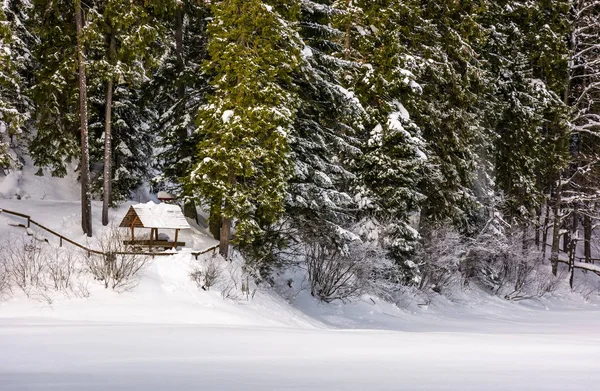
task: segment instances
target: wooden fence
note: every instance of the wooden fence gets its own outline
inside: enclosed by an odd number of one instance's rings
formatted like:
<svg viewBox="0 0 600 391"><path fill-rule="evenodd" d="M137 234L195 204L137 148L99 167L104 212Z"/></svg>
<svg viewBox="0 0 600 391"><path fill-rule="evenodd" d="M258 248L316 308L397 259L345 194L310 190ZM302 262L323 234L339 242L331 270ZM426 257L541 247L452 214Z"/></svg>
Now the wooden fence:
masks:
<svg viewBox="0 0 600 391"><path fill-rule="evenodd" d="M31 219L31 216L5 209L0 209L0 214L4 213L25 219L27 224L19 224L18 226L25 228L31 228L32 224L47 232L59 238L59 246L62 247L63 241L71 244L87 252L87 256L91 256L93 254L107 256L107 254L101 251L89 248L66 237L58 233ZM111 254L122 255L132 255L149 256L153 257L158 256L168 256L175 255L174 253L148 252L126 252L116 252ZM207 249L200 251L192 251L191 253L195 258L197 260L199 256L211 252L215 253L219 246L218 244Z"/></svg>

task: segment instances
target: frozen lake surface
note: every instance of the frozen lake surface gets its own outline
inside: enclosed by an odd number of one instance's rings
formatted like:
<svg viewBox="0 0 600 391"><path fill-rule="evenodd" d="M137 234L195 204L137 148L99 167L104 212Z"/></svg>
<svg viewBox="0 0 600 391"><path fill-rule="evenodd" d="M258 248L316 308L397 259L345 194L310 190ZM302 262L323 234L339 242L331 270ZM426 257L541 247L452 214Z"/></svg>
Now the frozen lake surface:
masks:
<svg viewBox="0 0 600 391"><path fill-rule="evenodd" d="M502 324L496 329L493 323L482 323L479 331L472 323L462 331L435 331L423 332L236 327L197 325L164 325L71 323L55 321L4 319L0 326L0 389L7 390L305 390L595 390L600 384L600 336L598 329L600 317L597 312L573 312L573 322L563 323L565 313L557 313L553 323L551 314L541 322Z"/></svg>

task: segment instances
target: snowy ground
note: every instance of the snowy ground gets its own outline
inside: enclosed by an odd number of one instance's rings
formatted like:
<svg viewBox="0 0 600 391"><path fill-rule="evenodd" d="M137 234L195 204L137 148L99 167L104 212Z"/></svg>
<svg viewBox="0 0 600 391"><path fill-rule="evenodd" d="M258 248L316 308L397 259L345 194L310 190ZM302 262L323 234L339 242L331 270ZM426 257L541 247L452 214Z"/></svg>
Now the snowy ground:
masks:
<svg viewBox="0 0 600 391"><path fill-rule="evenodd" d="M208 259L194 260L187 249L172 257L156 258L145 268L138 285L132 291L116 293L89 279L84 281L88 295L54 293L48 296L29 298L17 289L0 303L0 390L13 390L359 390L596 390L600 385L600 297L593 285L582 295L561 293L539 302L510 303L476 291L457 292L452 301L439 297L427 303L409 296L403 309L370 296L351 303L320 304L298 285L287 291L259 288L252 299L224 298L218 289L202 292L190 278L190 271ZM79 228L79 207L72 179L52 181L37 177L13 178L23 199L11 198L16 185L0 181L0 207L28 214L36 220L80 242L86 241ZM0 240L24 234L24 230L8 225L16 220L0 213ZM215 242L197 231L185 233L184 240L195 250L211 246ZM127 204L110 212L115 221L125 215ZM100 230L98 204L94 204L94 228ZM58 243L50 236L50 247Z"/></svg>

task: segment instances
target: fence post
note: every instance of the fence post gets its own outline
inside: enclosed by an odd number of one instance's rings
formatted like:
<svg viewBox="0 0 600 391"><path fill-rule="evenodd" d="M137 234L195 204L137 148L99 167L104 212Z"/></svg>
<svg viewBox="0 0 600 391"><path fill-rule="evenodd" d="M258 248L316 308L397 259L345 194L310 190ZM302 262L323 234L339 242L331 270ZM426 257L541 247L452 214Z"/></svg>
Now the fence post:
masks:
<svg viewBox="0 0 600 391"><path fill-rule="evenodd" d="M60 241L59 243L59 247L62 247L63 243L63 238L61 237L63 236L59 237Z"/></svg>
<svg viewBox="0 0 600 391"><path fill-rule="evenodd" d="M30 223L31 219L28 215L27 220L27 228L30 228Z"/></svg>

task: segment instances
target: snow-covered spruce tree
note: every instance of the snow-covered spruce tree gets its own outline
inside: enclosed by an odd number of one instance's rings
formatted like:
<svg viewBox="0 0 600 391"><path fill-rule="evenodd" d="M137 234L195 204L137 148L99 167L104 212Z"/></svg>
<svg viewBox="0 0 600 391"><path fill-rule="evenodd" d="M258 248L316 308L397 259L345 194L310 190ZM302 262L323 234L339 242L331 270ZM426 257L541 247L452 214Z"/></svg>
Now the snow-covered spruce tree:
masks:
<svg viewBox="0 0 600 391"><path fill-rule="evenodd" d="M515 22L516 27L525 31L522 35L528 66L531 71L534 83L538 89L541 107L536 107L539 113L542 109L543 119L541 126L541 152L536 169L538 186L546 197L546 205L539 207L537 213L540 218L539 228L535 238L541 237L542 251L545 253L547 233L552 225L552 258L558 257L559 234L564 221L562 210L564 185L563 176L569 151L569 137L567 111L565 106L566 86L568 79L568 51L567 44L571 26L570 17L571 1L562 1L520 2L513 3L516 13L511 16Z"/></svg>
<svg viewBox="0 0 600 391"><path fill-rule="evenodd" d="M3 68L0 72L1 76L2 91L0 97L0 112L4 112L3 118L4 125L0 125L4 130L0 132L0 150L5 150L10 146L11 154L3 154L4 158L0 158L2 167L20 167L22 156L26 153L27 141L31 128L30 120L33 106L26 94L31 85L31 78L32 63L29 51L34 42L34 38L25 25L31 5L29 1L6 0L0 9L1 37L0 49L1 63Z"/></svg>
<svg viewBox="0 0 600 391"><path fill-rule="evenodd" d="M188 217L196 218L195 204L192 197L183 194L182 179L188 175L195 160L197 139L196 126L196 114L201 104L205 103L209 85L208 77L201 69L201 64L207 57L207 22L210 14L208 3L191 0L185 0L178 3L174 13L170 13L161 21L167 28L167 35L170 39L167 54L144 89L145 100L155 113L155 120L150 123L150 133L160 136L156 157L156 167L159 174L153 178L153 183L156 188L170 192L186 199L184 211ZM218 240L221 221L214 213L211 219L212 232Z"/></svg>
<svg viewBox="0 0 600 391"><path fill-rule="evenodd" d="M3 171L10 166L12 160L8 150L10 140L18 133L23 118L16 105L15 98L19 95L20 85L16 66L12 60L12 56L11 45L13 37L13 33L10 25L6 19L3 6L0 10L0 167Z"/></svg>
<svg viewBox="0 0 600 391"><path fill-rule="evenodd" d="M87 48L92 101L91 110L90 126L94 139L104 143L103 148L96 144L96 151L102 151L102 157L96 155L96 160L103 160L102 182L94 187L103 189L102 196L103 200L102 221L103 225L108 225L108 207L112 203L123 199L148 176L148 164L140 163L151 155L150 138L143 120L144 108L139 104L137 91L148 78L148 70L161 54L157 41L161 33L161 26L156 15L167 11L174 2L166 0L136 1L96 0L89 9L85 40Z"/></svg>
<svg viewBox="0 0 600 391"><path fill-rule="evenodd" d="M294 77L294 83L298 86L299 106L293 126L293 132L290 143L294 171L286 197L286 218L301 240L308 243L317 242L329 248L343 248L351 236L347 231L356 220L358 209L353 188L356 177L352 162L361 155L360 140L356 137L365 112L357 98L343 86L343 76L356 69L356 64L343 60L343 32L331 26L335 17L342 11L330 5L331 1L303 1L301 11L300 34L303 41L302 62Z"/></svg>
<svg viewBox="0 0 600 391"><path fill-rule="evenodd" d="M290 173L289 135L298 103L291 76L301 60L300 55L301 47L293 27L288 20L293 20L297 7L288 8L290 2L247 0L225 0L210 3L213 17L208 29L209 42L208 51L210 58L204 65L204 71L211 75L213 91L198 113L198 130L197 161L186 184L204 201L220 211L222 218L220 253L227 258L229 251L229 240L231 225L235 221L236 243L249 244L262 233L262 226L276 221L283 211L285 191Z"/></svg>
<svg viewBox="0 0 600 391"><path fill-rule="evenodd" d="M427 157L424 152L425 146L420 130L411 119L402 102L411 101L422 92L421 86L415 81L413 72L420 62L408 52L405 42L409 40L412 29L418 21L418 8L411 2L389 0L382 2L359 1L354 3L361 8L361 20L351 31L351 40L361 57L363 71L354 84L357 95L368 113L365 126L370 132L363 145L364 154L358 161L358 180L361 191L359 195L361 212L366 226L375 225L378 232L364 232L367 236L375 234L380 243L402 267L407 280L415 278L414 262L409 258L413 254L419 239L417 231L409 225L409 215L417 213L422 197L418 186Z"/></svg>
<svg viewBox="0 0 600 391"><path fill-rule="evenodd" d="M38 39L33 49L33 60L36 65L35 76L35 84L31 92L32 98L36 108L35 121L36 134L30 145L30 153L36 166L40 167L39 173L41 176L43 167L49 167L53 176L63 176L67 173L65 163L78 156L80 152L79 141L79 116L77 70L77 45L74 6L73 1L63 0L54 1L46 0L34 0L30 21L31 31Z"/></svg>
<svg viewBox="0 0 600 391"><path fill-rule="evenodd" d="M420 188L425 197L420 214L420 233L426 236L436 223L449 220L465 232L473 231L477 222L479 205L473 189L483 144L486 125L485 104L489 87L492 83L478 51L485 32L479 18L485 10L485 2L444 0L442 1L420 1L422 23L416 26L407 43L411 52L424 60L415 77L423 87L423 94L405 104L414 121L422 131L429 153Z"/></svg>
<svg viewBox="0 0 600 391"><path fill-rule="evenodd" d="M548 162L556 158L553 153L556 149L547 149L544 142L548 128L564 106L562 99L548 84L552 82L535 68L539 54L533 49L540 46L535 41L540 39L539 28L551 28L538 25L538 17L540 10L537 3L507 0L492 3L485 17L489 27L489 37L483 52L490 66L490 71L495 76L494 99L490 102L494 108L489 117L493 127L494 177L497 190L501 192L503 200L502 211L507 218L517 222L525 227L537 223L545 193L548 191L544 177ZM556 53L555 63L564 63L564 49Z"/></svg>

